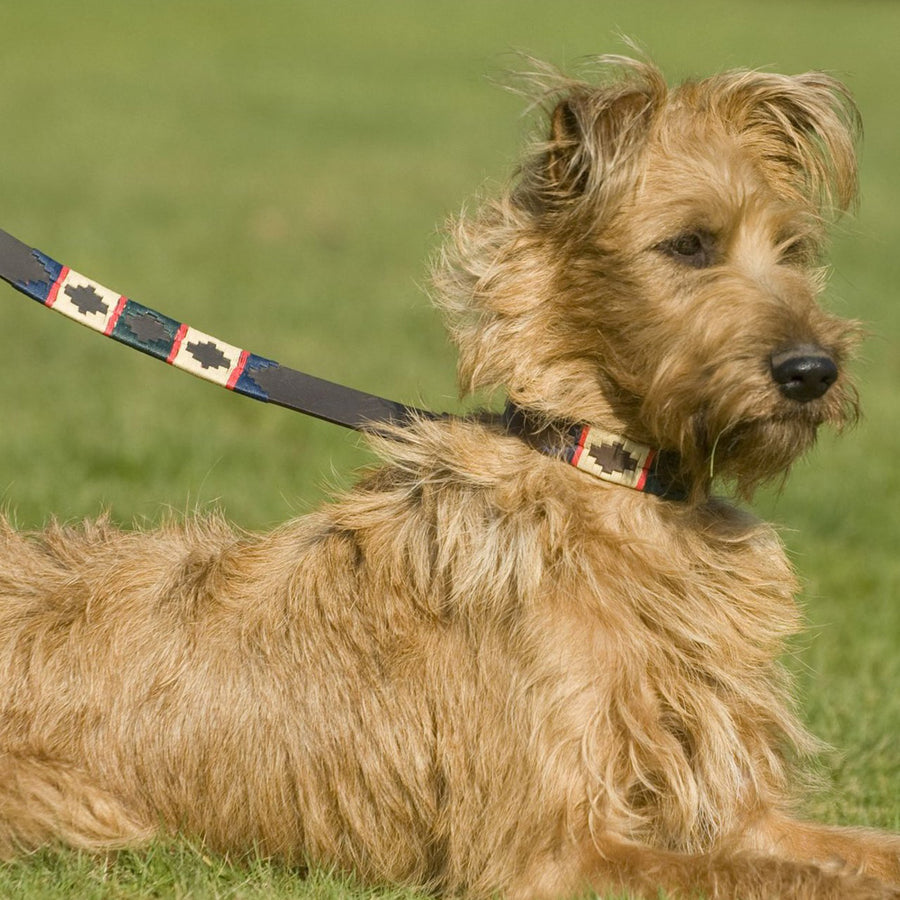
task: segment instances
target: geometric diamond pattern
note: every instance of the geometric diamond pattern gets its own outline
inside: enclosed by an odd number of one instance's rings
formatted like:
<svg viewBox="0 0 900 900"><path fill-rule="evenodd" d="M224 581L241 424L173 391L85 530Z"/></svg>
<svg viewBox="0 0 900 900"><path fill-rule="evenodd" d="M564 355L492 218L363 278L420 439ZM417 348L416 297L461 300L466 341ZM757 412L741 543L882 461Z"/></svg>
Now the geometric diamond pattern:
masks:
<svg viewBox="0 0 900 900"><path fill-rule="evenodd" d="M83 285L69 286L65 288L65 293L73 304L82 315L95 314L105 314L109 309L108 304L104 302L101 296L92 285L85 284Z"/></svg>
<svg viewBox="0 0 900 900"><path fill-rule="evenodd" d="M187 343L186 349L204 369L212 369L229 368L229 361L219 348L217 344L211 341Z"/></svg>
<svg viewBox="0 0 900 900"><path fill-rule="evenodd" d="M625 472L634 472L637 466L637 461L624 447L622 441L615 441L611 443L602 442L594 444L588 452L597 464L607 473Z"/></svg>
<svg viewBox="0 0 900 900"><path fill-rule="evenodd" d="M205 379L227 387L242 358L243 350L188 326L183 326L183 330L169 359L172 365Z"/></svg>
<svg viewBox="0 0 900 900"><path fill-rule="evenodd" d="M72 270L63 267L59 278L50 291L46 304L66 316L97 331L104 333L121 300L121 295L106 288Z"/></svg>
<svg viewBox="0 0 900 900"><path fill-rule="evenodd" d="M571 464L603 480L642 490L655 455L655 451L647 446L591 426L584 426L571 460Z"/></svg>

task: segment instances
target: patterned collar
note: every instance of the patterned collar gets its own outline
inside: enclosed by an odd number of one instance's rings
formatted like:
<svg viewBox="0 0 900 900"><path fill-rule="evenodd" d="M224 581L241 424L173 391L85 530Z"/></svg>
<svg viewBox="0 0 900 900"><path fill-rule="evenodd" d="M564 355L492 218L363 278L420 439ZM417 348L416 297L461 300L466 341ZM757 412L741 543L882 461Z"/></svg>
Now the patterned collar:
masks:
<svg viewBox="0 0 900 900"><path fill-rule="evenodd" d="M545 455L561 460L601 480L627 487L672 501L685 501L690 493L678 477L678 455L669 451L658 450L595 426L583 424L538 429L526 411L509 404L503 414L508 431L518 434L537 450Z"/></svg>

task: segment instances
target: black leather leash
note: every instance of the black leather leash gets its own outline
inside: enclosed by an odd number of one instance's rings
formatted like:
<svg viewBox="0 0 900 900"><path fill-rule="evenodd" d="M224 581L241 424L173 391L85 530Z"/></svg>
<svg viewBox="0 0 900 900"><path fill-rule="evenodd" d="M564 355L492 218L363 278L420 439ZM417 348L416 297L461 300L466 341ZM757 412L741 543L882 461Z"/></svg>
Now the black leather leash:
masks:
<svg viewBox="0 0 900 900"><path fill-rule="evenodd" d="M275 404L355 430L376 432L382 424L402 425L414 418L436 418L435 414L296 371L277 362L226 343L108 289L0 230L0 277L27 296L96 331L190 373L253 399Z"/></svg>

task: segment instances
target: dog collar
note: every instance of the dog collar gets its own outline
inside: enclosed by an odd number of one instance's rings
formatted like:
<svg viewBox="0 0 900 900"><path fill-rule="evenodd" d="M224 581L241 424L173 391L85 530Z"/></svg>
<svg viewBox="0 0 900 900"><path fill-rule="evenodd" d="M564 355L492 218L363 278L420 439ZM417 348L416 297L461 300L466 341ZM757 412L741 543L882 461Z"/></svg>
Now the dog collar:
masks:
<svg viewBox="0 0 900 900"><path fill-rule="evenodd" d="M567 432L569 441L562 449L561 456L569 464L601 480L620 485L674 501L684 501L687 497L687 491L674 479L673 464L678 460L675 456L591 425L576 425Z"/></svg>
<svg viewBox="0 0 900 900"><path fill-rule="evenodd" d="M560 460L598 479L673 501L687 500L688 492L678 477L678 455L671 452L659 450L593 425L577 424L566 427L537 430L529 427L530 418L527 412L509 404L504 416L509 430L519 433L530 445L543 454Z"/></svg>

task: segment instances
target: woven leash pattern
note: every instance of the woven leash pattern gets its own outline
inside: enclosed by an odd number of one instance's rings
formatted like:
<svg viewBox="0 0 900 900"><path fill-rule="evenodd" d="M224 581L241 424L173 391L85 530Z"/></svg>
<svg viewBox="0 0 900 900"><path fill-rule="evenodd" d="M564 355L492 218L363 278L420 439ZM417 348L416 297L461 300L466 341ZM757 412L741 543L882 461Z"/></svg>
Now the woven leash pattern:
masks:
<svg viewBox="0 0 900 900"><path fill-rule="evenodd" d="M46 279L30 279L22 284L25 293L44 305L96 331L199 377L257 399L268 400L267 392L253 376L279 363L233 346L116 293L36 251L34 258L47 275Z"/></svg>
<svg viewBox="0 0 900 900"><path fill-rule="evenodd" d="M302 373L225 342L134 301L97 283L0 230L0 276L25 295L85 326L191 374L257 400L279 404L353 429L378 431L379 422L401 424L416 416L433 417L430 413Z"/></svg>

